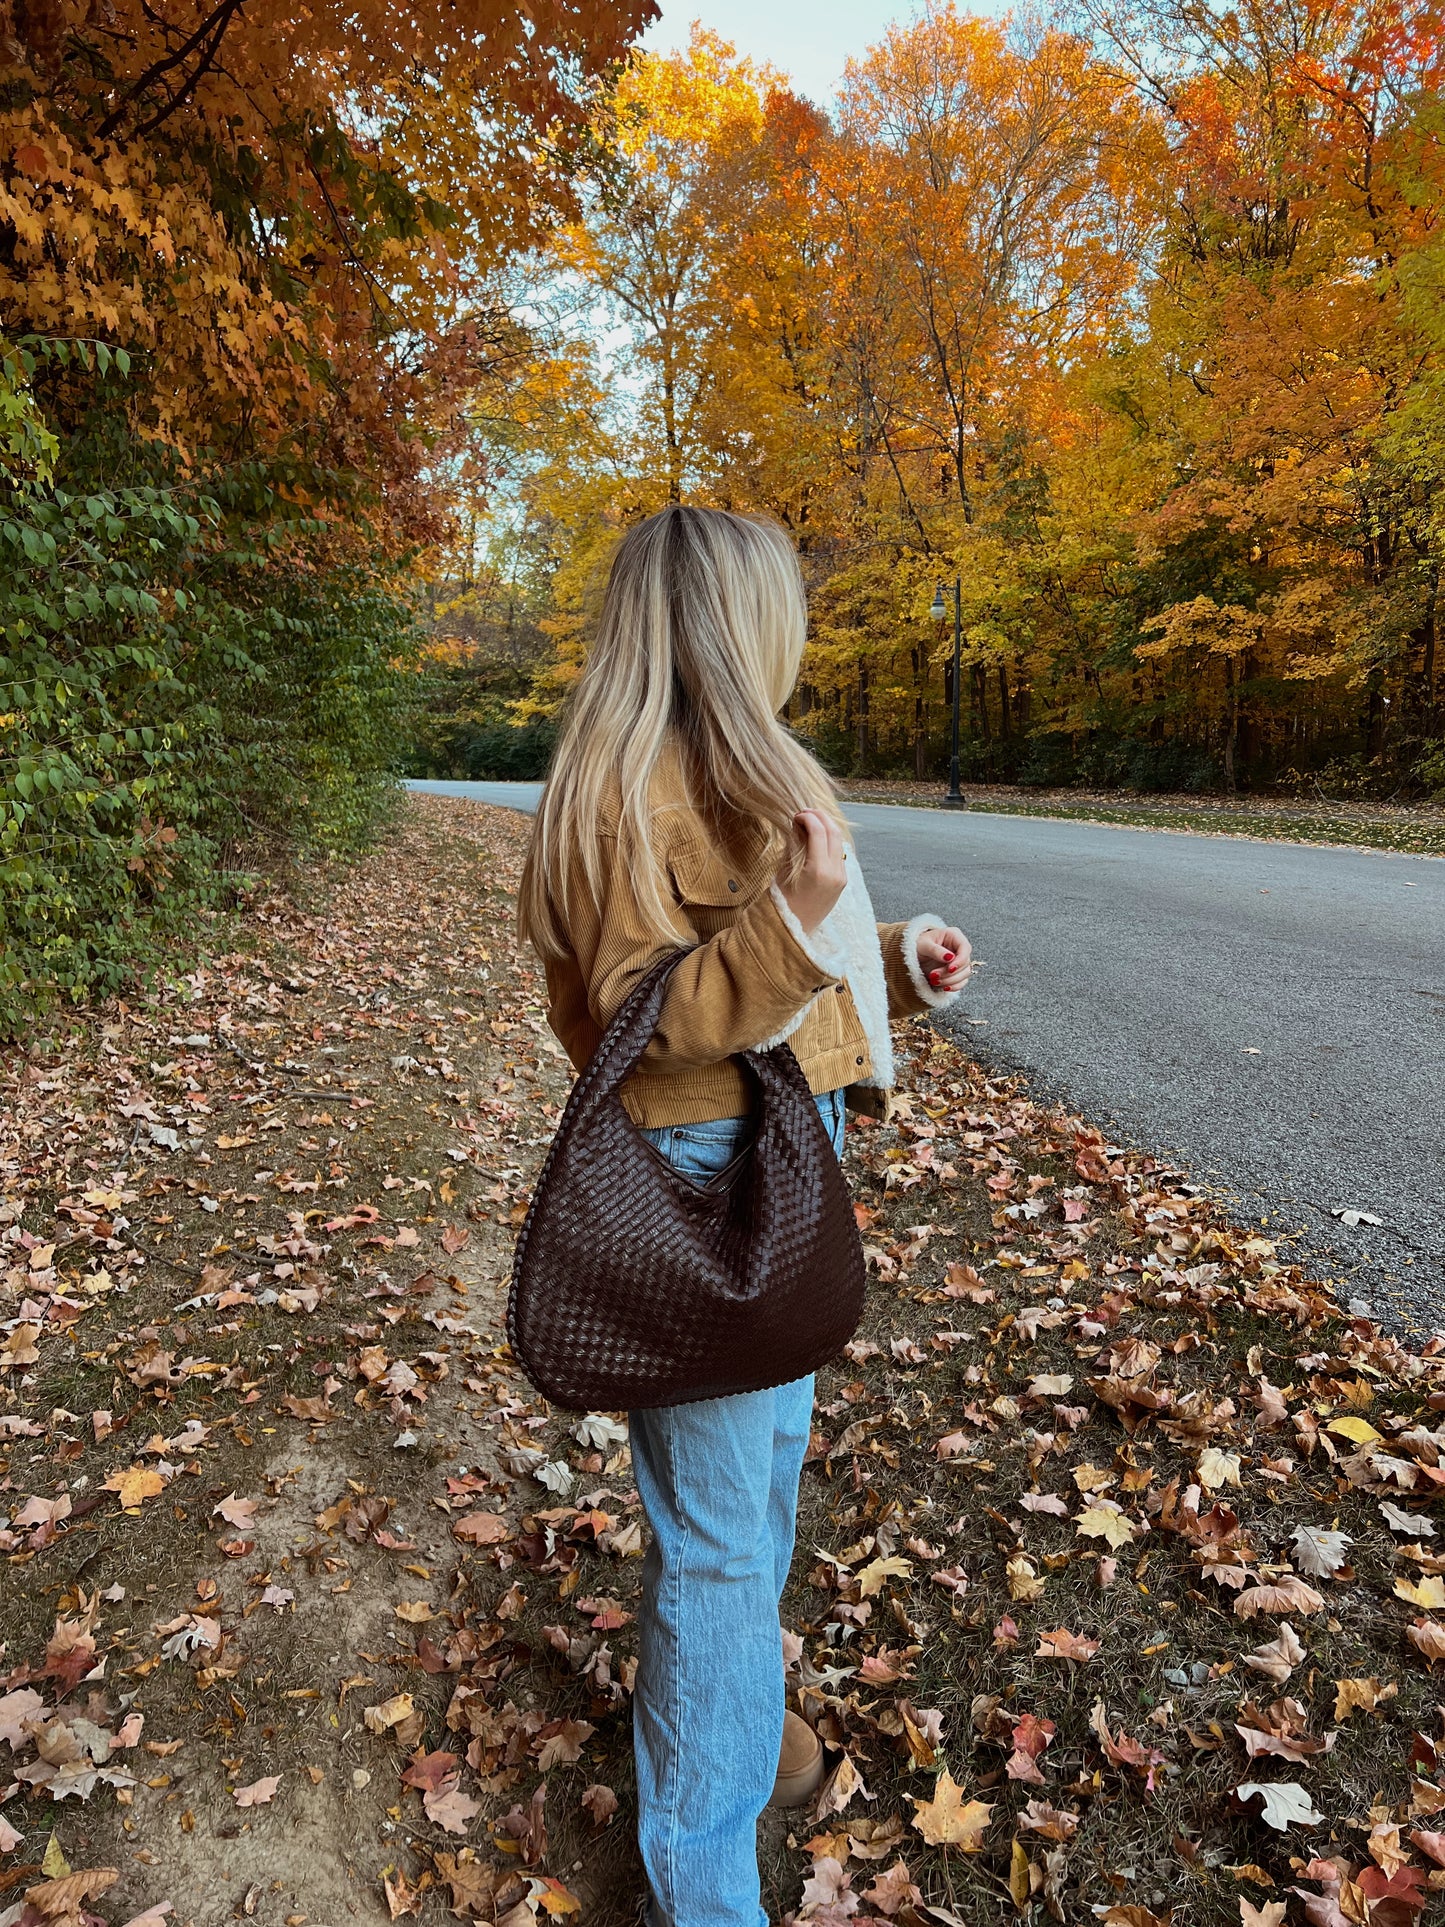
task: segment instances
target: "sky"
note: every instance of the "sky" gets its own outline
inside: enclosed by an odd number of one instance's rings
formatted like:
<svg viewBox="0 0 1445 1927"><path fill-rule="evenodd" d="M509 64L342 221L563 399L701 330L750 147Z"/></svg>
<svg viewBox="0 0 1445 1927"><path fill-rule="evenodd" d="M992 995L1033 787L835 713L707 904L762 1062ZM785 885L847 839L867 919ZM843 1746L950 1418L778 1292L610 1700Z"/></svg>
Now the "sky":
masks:
<svg viewBox="0 0 1445 1927"><path fill-rule="evenodd" d="M661 0L663 17L645 34L642 45L663 52L687 44L692 20L698 19L734 43L739 52L773 65L790 75L798 91L822 106L828 105L838 87L847 58L863 54L894 20L913 18L918 9L915 0ZM969 11L990 12L998 10L986 0L975 0Z"/></svg>

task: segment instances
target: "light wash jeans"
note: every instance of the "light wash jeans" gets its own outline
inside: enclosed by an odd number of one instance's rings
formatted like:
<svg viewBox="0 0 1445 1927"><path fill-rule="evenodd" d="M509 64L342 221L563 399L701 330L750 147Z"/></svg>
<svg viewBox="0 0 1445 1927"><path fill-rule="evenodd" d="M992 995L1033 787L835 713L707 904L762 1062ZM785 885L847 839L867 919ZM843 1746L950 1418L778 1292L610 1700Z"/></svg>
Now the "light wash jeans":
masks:
<svg viewBox="0 0 1445 1927"><path fill-rule="evenodd" d="M649 1927L769 1927L761 1904L755 1826L774 1785L781 1744L784 1698L779 1602L792 1558L800 1472L811 1432L812 1375L779 1388L630 1414L632 1465L653 1535L645 1560L634 1720L640 1847L652 1895ZM704 1176L722 1170L745 1142L750 1120L737 1118L646 1131L676 1169ZM841 1155L845 1113L841 1089L816 1099L825 1124Z"/></svg>

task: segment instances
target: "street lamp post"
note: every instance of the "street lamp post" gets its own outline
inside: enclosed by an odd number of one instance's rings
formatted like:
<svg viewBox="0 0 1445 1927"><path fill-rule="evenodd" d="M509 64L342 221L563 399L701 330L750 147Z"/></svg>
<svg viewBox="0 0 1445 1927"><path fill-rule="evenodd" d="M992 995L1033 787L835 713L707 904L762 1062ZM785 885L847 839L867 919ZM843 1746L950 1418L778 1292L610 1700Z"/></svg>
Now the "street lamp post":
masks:
<svg viewBox="0 0 1445 1927"><path fill-rule="evenodd" d="M961 615L961 578L956 578L953 587L953 659L950 774L945 806L967 809L967 801L960 789L960 765ZM945 584L939 582L929 614L934 621L943 621L946 615Z"/></svg>

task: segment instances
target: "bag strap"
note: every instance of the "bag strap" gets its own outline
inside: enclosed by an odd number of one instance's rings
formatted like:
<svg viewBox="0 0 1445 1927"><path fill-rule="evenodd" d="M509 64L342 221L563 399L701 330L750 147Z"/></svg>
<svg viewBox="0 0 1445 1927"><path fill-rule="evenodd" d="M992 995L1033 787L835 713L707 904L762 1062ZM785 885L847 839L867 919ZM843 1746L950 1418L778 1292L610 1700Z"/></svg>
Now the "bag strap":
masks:
<svg viewBox="0 0 1445 1927"><path fill-rule="evenodd" d="M691 952L690 947L680 947L668 953L635 984L613 1016L585 1068L575 1093L579 1100L578 1108L591 1107L616 1092L628 1077L649 1044L656 1029L672 973Z"/></svg>

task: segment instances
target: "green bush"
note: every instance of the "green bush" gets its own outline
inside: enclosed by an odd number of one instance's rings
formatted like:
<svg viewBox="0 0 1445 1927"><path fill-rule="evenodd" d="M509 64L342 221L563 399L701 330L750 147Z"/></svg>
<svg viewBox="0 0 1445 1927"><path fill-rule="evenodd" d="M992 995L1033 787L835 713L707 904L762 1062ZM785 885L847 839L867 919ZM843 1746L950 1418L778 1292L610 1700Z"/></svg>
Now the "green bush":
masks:
<svg viewBox="0 0 1445 1927"><path fill-rule="evenodd" d="M267 477L238 469L202 489L175 481L83 491L16 479L0 481L0 1032L16 1033L50 1002L121 988L178 933L193 938L196 913L222 901L238 867L260 848L287 844L342 851L362 842L389 793L413 678L404 671L415 633L410 607L397 590L398 571L378 561L336 560L329 530L283 509ZM63 477L81 464L61 459Z"/></svg>

